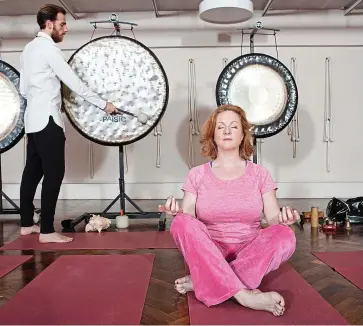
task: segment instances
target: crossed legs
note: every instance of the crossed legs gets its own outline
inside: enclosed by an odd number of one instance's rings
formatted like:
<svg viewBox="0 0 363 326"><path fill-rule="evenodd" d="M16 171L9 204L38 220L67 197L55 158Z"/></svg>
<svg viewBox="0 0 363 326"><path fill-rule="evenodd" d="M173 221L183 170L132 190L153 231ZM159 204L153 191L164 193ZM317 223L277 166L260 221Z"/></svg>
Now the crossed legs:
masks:
<svg viewBox="0 0 363 326"><path fill-rule="evenodd" d="M275 225L261 231L250 243L242 245L217 243L210 237L207 227L197 219L187 214L179 213L173 220L170 231L190 270L191 275L176 281L176 287L179 292L183 293L194 290L196 298L208 306L216 305L233 297L242 305L253 309L269 311L277 316L284 312L285 302L281 295L275 292L263 293L257 289L265 275L274 270L290 258L295 249L296 242L294 233L289 227L281 225Z"/></svg>

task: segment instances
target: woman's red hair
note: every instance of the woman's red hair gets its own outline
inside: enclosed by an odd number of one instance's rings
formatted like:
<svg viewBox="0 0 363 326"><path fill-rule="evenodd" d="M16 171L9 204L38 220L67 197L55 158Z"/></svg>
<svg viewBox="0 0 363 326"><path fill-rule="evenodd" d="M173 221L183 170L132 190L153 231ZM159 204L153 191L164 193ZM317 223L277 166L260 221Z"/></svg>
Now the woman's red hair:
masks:
<svg viewBox="0 0 363 326"><path fill-rule="evenodd" d="M201 155L205 157L211 157L211 159L215 159L217 156L217 147L214 141L214 136L216 125L217 117L221 112L228 111L232 111L236 113L240 118L241 123L243 132L243 139L239 149L240 157L248 161L253 153L252 136L250 131L251 125L247 120L246 115L243 109L238 106L232 105L223 105L218 107L203 125L202 130L200 141L201 145Z"/></svg>

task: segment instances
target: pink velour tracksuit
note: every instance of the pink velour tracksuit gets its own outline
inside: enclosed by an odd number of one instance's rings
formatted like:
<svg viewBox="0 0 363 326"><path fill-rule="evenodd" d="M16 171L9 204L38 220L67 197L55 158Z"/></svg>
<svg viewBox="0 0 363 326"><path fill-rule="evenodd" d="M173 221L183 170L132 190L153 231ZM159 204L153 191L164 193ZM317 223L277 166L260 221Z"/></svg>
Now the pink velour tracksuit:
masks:
<svg viewBox="0 0 363 326"><path fill-rule="evenodd" d="M208 306L217 305L229 299L242 289L254 289L258 288L264 276L277 268L291 257L295 250L296 242L294 233L289 226L281 225L274 225L262 230L261 223L261 215L263 208L262 194L277 188L268 171L263 167L252 162L248 162L243 176L232 180L222 180L217 178L211 167L211 163L204 164L191 169L181 190L197 194L196 209L197 218L185 213L178 213L173 220L170 231L189 268L196 298Z"/></svg>

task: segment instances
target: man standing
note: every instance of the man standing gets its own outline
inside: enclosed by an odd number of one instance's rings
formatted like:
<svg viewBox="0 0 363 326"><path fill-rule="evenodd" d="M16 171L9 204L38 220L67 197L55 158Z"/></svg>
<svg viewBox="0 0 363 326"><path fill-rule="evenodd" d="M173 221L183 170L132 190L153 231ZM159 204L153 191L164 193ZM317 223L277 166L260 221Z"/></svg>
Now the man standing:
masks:
<svg viewBox="0 0 363 326"><path fill-rule="evenodd" d="M55 242L69 242L73 239L54 232L54 218L56 205L65 171L65 145L64 124L61 112L62 99L61 94L61 81L73 91L92 104L109 113L117 111L113 104L105 101L85 86L72 70L65 60L61 51L56 44L62 41L67 31L66 18L66 11L61 7L54 5L44 5L37 14L37 20L40 30L36 38L26 45L21 55L20 92L27 100L27 107L25 113L25 132L28 138L26 163L21 180L20 195L21 236L33 233L40 233L39 238L40 243ZM37 187L43 176L41 199L41 228L33 223L34 208L33 201Z"/></svg>

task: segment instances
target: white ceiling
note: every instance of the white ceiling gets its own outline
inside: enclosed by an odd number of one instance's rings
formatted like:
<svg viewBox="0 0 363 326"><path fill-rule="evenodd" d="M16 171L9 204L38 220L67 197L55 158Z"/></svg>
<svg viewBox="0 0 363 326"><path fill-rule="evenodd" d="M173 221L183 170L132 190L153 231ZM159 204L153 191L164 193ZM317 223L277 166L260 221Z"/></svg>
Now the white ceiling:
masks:
<svg viewBox="0 0 363 326"><path fill-rule="evenodd" d="M73 13L77 13L120 12L154 11L156 15L161 14L165 11L198 11L198 7L201 0L0 0L0 16L29 15L36 14L39 8L46 3L58 4L63 6ZM345 11L356 3L360 2L353 10L349 10L350 14L354 13L356 9L363 9L363 0L252 0L254 5L254 10L261 10L268 9L267 15L275 10L330 10L335 9Z"/></svg>

